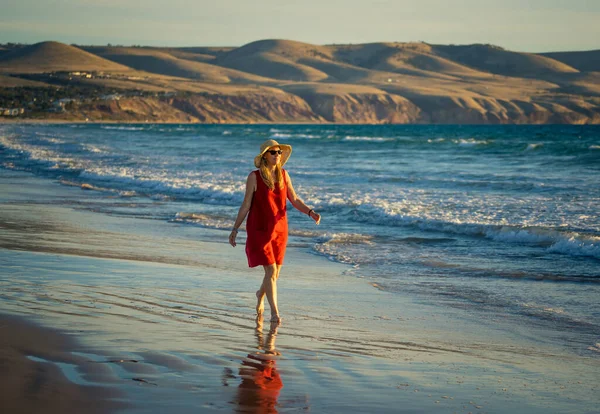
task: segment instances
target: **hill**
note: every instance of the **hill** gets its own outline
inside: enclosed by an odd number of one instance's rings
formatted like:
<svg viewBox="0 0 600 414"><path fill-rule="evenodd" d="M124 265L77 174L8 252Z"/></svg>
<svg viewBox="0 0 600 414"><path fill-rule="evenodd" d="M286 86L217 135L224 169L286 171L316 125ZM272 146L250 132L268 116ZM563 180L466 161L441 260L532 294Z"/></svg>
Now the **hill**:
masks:
<svg viewBox="0 0 600 414"><path fill-rule="evenodd" d="M434 53L431 46L423 43L373 43L369 44L333 46L334 56L338 59L347 63L369 69L394 73L427 77L434 77L444 79L456 79L456 77L485 77L489 75L439 56Z"/></svg>
<svg viewBox="0 0 600 414"><path fill-rule="evenodd" d="M96 71L121 72L130 70L128 67L112 62L73 46L68 45L57 42L48 41L17 49L0 55L0 72L9 73L31 73L65 71Z"/></svg>
<svg viewBox="0 0 600 414"><path fill-rule="evenodd" d="M285 40L262 40L245 45L218 56L214 63L220 66L231 68L262 76L281 80L294 81L318 81L327 79L328 75L316 68L300 63L300 59L319 53L320 47L304 43Z"/></svg>
<svg viewBox="0 0 600 414"><path fill-rule="evenodd" d="M449 45L432 45L432 50L437 54L450 60L475 69L499 75L508 76L531 77L542 77L551 74L561 74L578 72L578 70L566 64L548 57L536 54L507 51L502 48L491 45L476 44L472 45L460 46Z"/></svg>
<svg viewBox="0 0 600 414"><path fill-rule="evenodd" d="M422 43L383 42L362 44L318 45L282 39L268 39L249 43L240 47L194 47L180 48L138 47L70 46L54 42L45 42L29 46L1 46L0 51L0 72L12 75L0 78L0 87L42 87L50 83L55 87L74 86L73 90L98 90L122 91L128 103L93 104L86 110L83 102L78 111L91 119L148 120L183 120L187 122L325 122L348 123L600 123L600 51L535 54L510 51L494 45L437 45ZM86 77L66 76L52 77L41 72L74 71L103 72L110 75ZM100 108L111 108L108 113Z"/></svg>
<svg viewBox="0 0 600 414"><path fill-rule="evenodd" d="M28 87L47 87L51 86L42 82L33 81L16 77L7 76L3 75L0 75L0 88Z"/></svg>
<svg viewBox="0 0 600 414"><path fill-rule="evenodd" d="M214 56L204 54L149 48L140 48L90 47L86 50L105 59L142 71L169 76L187 78L212 83L270 83L272 80L240 71L220 67L204 62L214 60Z"/></svg>
<svg viewBox="0 0 600 414"><path fill-rule="evenodd" d="M600 50L592 50L590 51L557 52L549 53L542 53L540 55L559 61L580 71L592 72L590 71L600 72Z"/></svg>

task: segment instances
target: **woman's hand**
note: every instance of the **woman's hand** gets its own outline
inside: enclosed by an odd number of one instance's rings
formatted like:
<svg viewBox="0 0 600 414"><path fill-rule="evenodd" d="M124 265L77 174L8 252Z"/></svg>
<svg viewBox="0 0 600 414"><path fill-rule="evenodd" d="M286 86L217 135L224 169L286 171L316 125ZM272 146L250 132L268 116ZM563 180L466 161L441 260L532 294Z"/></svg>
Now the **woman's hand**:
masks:
<svg viewBox="0 0 600 414"><path fill-rule="evenodd" d="M232 230L229 236L229 242L232 247L236 247L237 243L236 242L236 237L238 232L236 230Z"/></svg>
<svg viewBox="0 0 600 414"><path fill-rule="evenodd" d="M313 211L311 211L310 216L315 222L318 226L320 223L321 218L320 214L317 213Z"/></svg>

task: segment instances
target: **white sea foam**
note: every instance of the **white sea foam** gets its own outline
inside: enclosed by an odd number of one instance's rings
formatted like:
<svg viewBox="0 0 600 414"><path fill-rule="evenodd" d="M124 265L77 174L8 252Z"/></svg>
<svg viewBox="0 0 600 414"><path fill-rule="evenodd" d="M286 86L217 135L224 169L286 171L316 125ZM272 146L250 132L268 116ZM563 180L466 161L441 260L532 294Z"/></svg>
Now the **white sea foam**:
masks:
<svg viewBox="0 0 600 414"><path fill-rule="evenodd" d="M275 133L271 135L271 138L280 138L278 139L284 138L282 139L298 138L313 139L322 137L320 135L306 134L300 134L280 133Z"/></svg>
<svg viewBox="0 0 600 414"><path fill-rule="evenodd" d="M532 151L542 147L545 144L541 143L530 143L525 150L526 151Z"/></svg>
<svg viewBox="0 0 600 414"><path fill-rule="evenodd" d="M498 241L513 243L532 243L541 244L550 243L556 240L556 233L551 231L540 229L528 229L504 227L497 228L493 227L484 231L486 237Z"/></svg>
<svg viewBox="0 0 600 414"><path fill-rule="evenodd" d="M548 249L549 252L566 254L574 256L585 256L594 257L600 260L600 237L578 236L571 236L569 237L564 237L558 238L554 244Z"/></svg>
<svg viewBox="0 0 600 414"><path fill-rule="evenodd" d="M117 126L103 125L99 128L103 129L110 130L136 131L140 131L148 129L145 127L123 126Z"/></svg>
<svg viewBox="0 0 600 414"><path fill-rule="evenodd" d="M218 180L214 182L200 175L196 176L191 175L176 177L172 176L167 172L118 167L108 167L100 168L91 166L80 173L80 177L87 180L104 182L108 185L122 189L131 189L148 195L162 197L172 197L199 200L211 204L218 204L235 205L241 202L243 195L243 183L237 183Z"/></svg>
<svg viewBox="0 0 600 414"><path fill-rule="evenodd" d="M39 161L47 165L52 169L64 169L68 170L73 168L76 164L73 158L61 154L51 149L20 143L10 137L0 136L0 144L7 148L8 148L29 154L30 161L31 160Z"/></svg>
<svg viewBox="0 0 600 414"><path fill-rule="evenodd" d="M431 200L418 193L410 193L400 196L406 200L402 202L392 202L381 199L376 195L357 194L331 194L308 198L309 203L329 210L342 209L353 209L355 220L382 226L416 227L420 230L486 238L497 242L534 245L552 252L570 255L600 258L600 243L597 237L587 236L577 233L553 228L544 223L545 215L540 215L539 223L531 224L518 222L520 215L518 209L513 212L514 218L507 220L506 214L500 219L495 218L495 212L489 200L481 200L482 204L465 205L466 211L460 215L456 205L458 200L452 200L454 207L445 209L440 200ZM499 205L497 210L502 211L504 205ZM431 209L433 203L437 203L437 208Z"/></svg>
<svg viewBox="0 0 600 414"><path fill-rule="evenodd" d="M461 146L473 146L486 145L490 143L489 141L485 140L477 140L473 138L468 138L470 139L465 139L453 140L453 143L457 144Z"/></svg>
<svg viewBox="0 0 600 414"><path fill-rule="evenodd" d="M554 307L546 305L542 305L534 303L524 303L520 305L526 308L531 309L540 312L548 314L560 315L564 315L566 313L563 307Z"/></svg>
<svg viewBox="0 0 600 414"><path fill-rule="evenodd" d="M54 144L65 144L66 142L65 140L53 137L42 137L41 140L44 141Z"/></svg>
<svg viewBox="0 0 600 414"><path fill-rule="evenodd" d="M187 212L180 212L171 220L174 222L178 222L199 225L203 227L222 230L231 228L232 219L228 217L217 216L199 213Z"/></svg>
<svg viewBox="0 0 600 414"><path fill-rule="evenodd" d="M374 254L368 247L373 245L371 238L373 237L360 234L336 233L328 233L321 236L317 239L317 244L313 246L314 251L336 262L354 265L359 265L368 263L375 259Z"/></svg>
<svg viewBox="0 0 600 414"><path fill-rule="evenodd" d="M385 142L394 141L394 138L379 137L359 136L347 136L342 139L345 141L353 141L372 142Z"/></svg>
<svg viewBox="0 0 600 414"><path fill-rule="evenodd" d="M243 196L243 183L235 183L210 174L199 174L192 172L182 173L178 176L174 176L172 172L158 168L128 167L117 165L106 165L83 159L66 156L53 150L17 142L6 137L0 137L0 143L6 147L27 153L29 157L28 163L34 162L45 166L51 171L68 171L79 172L79 178L85 182L92 183L99 183L101 188L112 188L122 191L134 191L159 198L173 196L189 199L198 199L208 203L238 204Z"/></svg>
<svg viewBox="0 0 600 414"><path fill-rule="evenodd" d="M90 144L82 144L82 148L90 152L100 154L104 154L108 153L106 150Z"/></svg>
<svg viewBox="0 0 600 414"><path fill-rule="evenodd" d="M591 150L600 150L600 145L592 145L588 148Z"/></svg>

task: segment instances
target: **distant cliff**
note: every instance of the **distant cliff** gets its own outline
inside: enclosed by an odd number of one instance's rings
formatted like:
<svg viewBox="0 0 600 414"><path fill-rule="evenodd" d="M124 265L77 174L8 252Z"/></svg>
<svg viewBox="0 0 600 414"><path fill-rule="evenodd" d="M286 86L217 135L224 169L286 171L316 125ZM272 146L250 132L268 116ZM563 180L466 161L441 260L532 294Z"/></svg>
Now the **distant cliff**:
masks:
<svg viewBox="0 0 600 414"><path fill-rule="evenodd" d="M457 102L446 103L425 110L402 98L391 95L334 96L314 102L312 106L302 99L293 95L279 96L254 94L235 96L212 94L202 94L197 96L166 98L134 97L115 100L76 104L64 112L44 114L41 118L49 120L111 122L160 122L183 123L316 123L407 124L543 124L547 123L564 124L600 124L600 114L588 111L583 107L576 111L564 105L556 104L548 106L515 101L493 102L482 103L476 107L470 107ZM491 109L483 109L485 104Z"/></svg>

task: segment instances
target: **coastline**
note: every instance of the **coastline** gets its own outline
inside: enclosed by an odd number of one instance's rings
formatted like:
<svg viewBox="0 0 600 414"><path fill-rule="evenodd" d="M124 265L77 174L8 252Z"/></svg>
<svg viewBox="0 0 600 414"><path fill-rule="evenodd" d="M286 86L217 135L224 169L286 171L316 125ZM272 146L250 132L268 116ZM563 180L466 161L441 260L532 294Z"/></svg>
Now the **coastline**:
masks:
<svg viewBox="0 0 600 414"><path fill-rule="evenodd" d="M72 45L54 41L44 41L29 45L5 44L0 79L4 97L2 107L19 112L29 109L37 115L78 120L102 120L210 123L272 123L409 124L599 124L600 120L598 109L599 83L596 50L560 53L534 54L508 50L489 44L454 45L436 45L419 42L380 42L358 45L318 45L282 39L266 39L227 49L201 48L202 52L176 48L148 47L139 48ZM252 65L235 61L244 55ZM32 100L30 93L39 94L40 99ZM49 108L59 112L45 112Z"/></svg>
<svg viewBox="0 0 600 414"><path fill-rule="evenodd" d="M426 122L398 123L376 122L337 122L323 121L319 122L311 121L280 121L266 122L262 120L255 122L244 121L236 122L232 121L216 122L153 120L147 121L135 120L103 119L92 120L86 121L79 118L67 119L8 119L0 119L0 126L3 124L21 124L25 125L32 124L99 124L152 125L152 124L161 125L237 125L241 126L246 125L258 126L263 125L308 125L357 126L363 125L376 126L390 126L394 125L403 126L419 125L430 126L456 125L473 126L513 126L517 125L522 126L579 125L585 125L589 126L600 125L600 118L595 122L518 122L506 122L502 123L486 122Z"/></svg>
<svg viewBox="0 0 600 414"><path fill-rule="evenodd" d="M348 267L310 254L300 247L289 247L279 292L285 322L276 335L269 335L265 326L259 333L253 319L253 297L261 272L248 270L242 250L227 246L225 232L154 220L105 215L93 211L96 195L76 187L68 187L24 173L1 169L0 180L3 207L0 213L0 257L6 270L0 281L3 291L0 312L19 316L67 333L85 347L85 351L60 345L60 351L72 355L61 360L70 366L76 357L105 367L103 376L86 377L85 370L69 369L53 358L52 378L64 375L74 383L118 388L131 408L117 408L125 412L208 412L213 410L263 412L309 409L316 412L346 412L351 409L367 412L501 412L593 412L597 405L598 357L563 352L536 331L525 333L490 315L488 320L466 310L445 308L435 303L419 302L407 295L390 293L347 273ZM276 369L266 381L256 358L276 362L260 364ZM215 241L206 241L209 232Z"/></svg>

